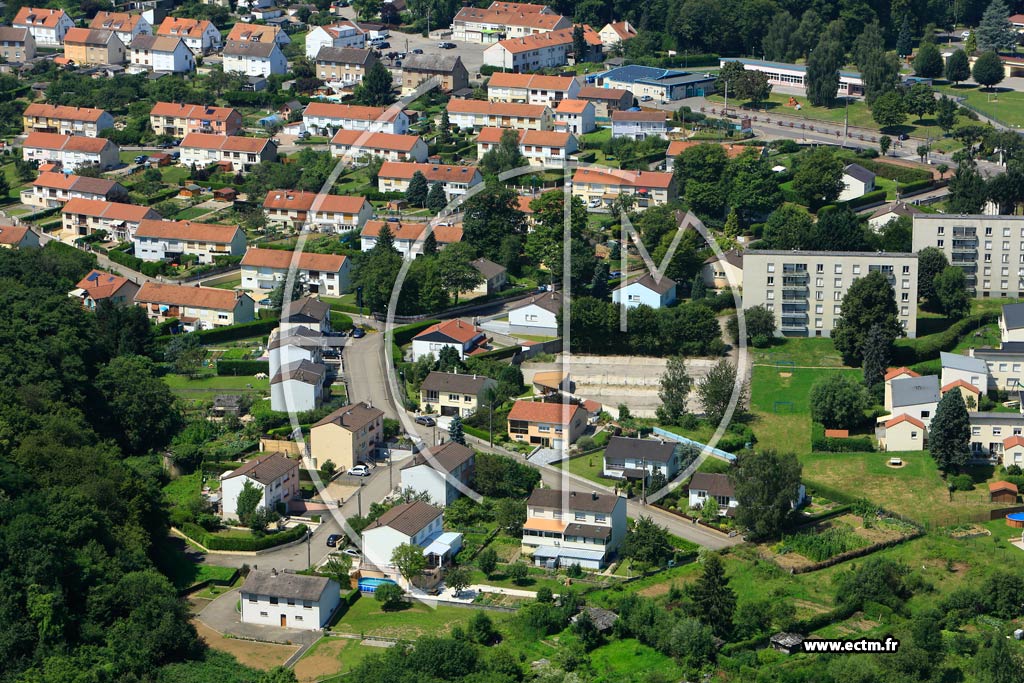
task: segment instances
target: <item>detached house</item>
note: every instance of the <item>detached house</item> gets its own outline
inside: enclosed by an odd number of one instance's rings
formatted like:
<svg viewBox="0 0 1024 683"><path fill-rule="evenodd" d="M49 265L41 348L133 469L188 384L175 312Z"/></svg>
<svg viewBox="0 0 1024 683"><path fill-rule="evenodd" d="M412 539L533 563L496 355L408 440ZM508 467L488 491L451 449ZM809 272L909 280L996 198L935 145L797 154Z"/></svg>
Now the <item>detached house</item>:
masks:
<svg viewBox="0 0 1024 683"><path fill-rule="evenodd" d="M401 93L403 97L412 93L424 82L434 78L438 79L441 90L445 92L454 92L469 88L469 74L459 55L433 54L411 54L404 59L402 65L402 80Z"/></svg>
<svg viewBox="0 0 1024 683"><path fill-rule="evenodd" d="M337 131L331 140L331 152L334 157L347 158L353 161L367 161L375 157L379 157L386 161L412 161L422 163L426 161L428 154L428 145L417 135L398 135L387 133L373 133L341 129Z"/></svg>
<svg viewBox="0 0 1024 683"><path fill-rule="evenodd" d="M326 627L340 603L341 586L333 579L284 572L280 573L275 569L268 571L254 569L248 574L239 594L240 616L242 623L306 630L318 630Z"/></svg>
<svg viewBox="0 0 1024 683"><path fill-rule="evenodd" d="M239 42L275 42L281 46L287 45L292 42L287 33L278 26L261 25L239 22L234 25L226 38L228 42L234 41Z"/></svg>
<svg viewBox="0 0 1024 683"><path fill-rule="evenodd" d="M916 451L923 450L927 444L927 428L923 421L908 414L904 413L885 421L876 431L879 447L883 451Z"/></svg>
<svg viewBox="0 0 1024 683"><path fill-rule="evenodd" d="M518 132L520 153L526 158L530 165L546 168L562 168L579 149L577 138L569 132L525 130ZM478 159L499 145L505 129L499 128L483 128L477 137Z"/></svg>
<svg viewBox="0 0 1024 683"><path fill-rule="evenodd" d="M127 49L114 31L103 29L72 28L67 31L64 41L64 57L77 66L95 65L99 66L124 64L127 60Z"/></svg>
<svg viewBox="0 0 1024 683"><path fill-rule="evenodd" d="M277 145L270 139L220 135L201 133L189 133L183 139L180 145L180 164L188 166L194 163L198 167L205 167L214 164L222 164L234 172L246 172L255 164L277 160Z"/></svg>
<svg viewBox="0 0 1024 683"><path fill-rule="evenodd" d="M553 126L553 114L550 108L545 105L485 102L480 100L452 98L446 106L451 125L464 129L480 129L486 127L515 128L521 130L551 130Z"/></svg>
<svg viewBox="0 0 1024 683"><path fill-rule="evenodd" d="M312 29L306 36L306 57L311 60L315 60L323 47L346 48L365 48L366 32L347 21L325 26L319 26Z"/></svg>
<svg viewBox="0 0 1024 683"><path fill-rule="evenodd" d="M318 131L324 130L335 131L340 129L361 131L382 132L403 135L408 132L409 122L408 116L398 106L384 107L363 106L320 102L310 102L303 113L303 124L306 129Z"/></svg>
<svg viewBox="0 0 1024 683"><path fill-rule="evenodd" d="M409 488L417 492L426 493L434 504L444 506L449 505L462 494L456 482L467 488L471 485L474 472L475 454L470 447L451 441L418 453L401 467L401 486L403 490Z"/></svg>
<svg viewBox="0 0 1024 683"><path fill-rule="evenodd" d="M596 127L595 118L595 107L591 101L576 99L565 99L558 103L554 111L554 125L556 129L566 131L575 135L585 134L594 131Z"/></svg>
<svg viewBox="0 0 1024 683"><path fill-rule="evenodd" d="M319 254L303 252L297 256L297 276L310 293L337 297L347 292L349 287L349 260L343 255ZM246 289L254 291L269 291L275 289L286 278L294 256L292 252L272 249L264 249L249 247L241 260L242 286Z"/></svg>
<svg viewBox="0 0 1024 683"><path fill-rule="evenodd" d="M24 64L35 58L36 52L36 45L35 40L28 28L0 27L0 56L6 62L12 64Z"/></svg>
<svg viewBox="0 0 1024 683"><path fill-rule="evenodd" d="M409 222L398 223L375 220L365 222L360 235L360 247L362 251L369 251L375 246L380 233L385 224L391 231L395 249L399 251L405 258L415 258L423 255L423 245L427 231L428 223L422 222L413 223ZM436 225L431 229L437 244L439 250L452 243L461 242L463 237L463 230L461 225Z"/></svg>
<svg viewBox="0 0 1024 683"><path fill-rule="evenodd" d="M279 223L298 229L308 224L318 230L328 232L343 232L360 228L373 214L373 208L363 196L322 195L314 192L287 190L271 190L263 201L264 213L268 221Z"/></svg>
<svg viewBox="0 0 1024 683"><path fill-rule="evenodd" d="M510 439L547 448L561 449L575 442L586 428L587 418L586 410L578 404L537 402L525 400L519 400L514 402L508 417L508 434Z"/></svg>
<svg viewBox="0 0 1024 683"><path fill-rule="evenodd" d="M315 57L315 66L317 77L326 83L339 83L345 86L355 85L361 82L370 68L379 61L376 52L370 49L347 47L332 47L328 46L321 48Z"/></svg>
<svg viewBox="0 0 1024 683"><path fill-rule="evenodd" d="M221 516L226 519L237 519L237 500L247 483L263 492L258 507L263 507L270 511L276 510L279 504L284 506L287 513L292 500L301 501L299 469L299 460L290 458L280 451L270 454L260 454L237 469L225 471L220 477L221 487Z"/></svg>
<svg viewBox="0 0 1024 683"><path fill-rule="evenodd" d="M484 296L489 295L499 292L507 286L508 282L508 274L506 268L485 258L480 257L470 263L479 273L483 281L470 292Z"/></svg>
<svg viewBox="0 0 1024 683"><path fill-rule="evenodd" d="M581 87L576 78L569 76L552 76L533 74L497 72L490 77L487 84L488 100L492 102L521 103L554 107L563 101L575 99L578 95Z"/></svg>
<svg viewBox="0 0 1024 683"><path fill-rule="evenodd" d="M51 133L30 132L22 144L23 160L44 163L55 163L66 169L76 169L88 166L95 166L106 171L120 164L119 147L108 139L89 137L82 135L70 135Z"/></svg>
<svg viewBox="0 0 1024 683"><path fill-rule="evenodd" d="M629 308L634 308L642 304L655 309L664 308L670 306L676 301L676 282L666 276L656 279L650 272L641 277L632 279L616 287L612 293L612 302L622 304Z"/></svg>
<svg viewBox="0 0 1024 683"><path fill-rule="evenodd" d="M609 48L620 43L633 38L637 36L637 30L627 21L607 23L598 34L604 46Z"/></svg>
<svg viewBox="0 0 1024 683"><path fill-rule="evenodd" d="M279 329L282 333L294 328L304 328L322 335L331 332L330 305L314 297L304 296L294 301L285 303L282 307L282 311Z"/></svg>
<svg viewBox="0 0 1024 683"><path fill-rule="evenodd" d="M151 71L155 73L190 73L195 71L196 65L194 55L181 39L176 37L145 35L140 35L135 37L130 46L130 69ZM193 105L174 105L178 106L195 106Z"/></svg>
<svg viewBox="0 0 1024 683"><path fill-rule="evenodd" d="M40 247L39 235L27 226L0 225L0 248L7 249L38 248Z"/></svg>
<svg viewBox="0 0 1024 683"><path fill-rule="evenodd" d="M27 29L32 36L37 47L57 48L62 45L67 31L75 26L74 22L63 9L44 9L28 7L22 7L15 16L11 26L17 29Z"/></svg>
<svg viewBox="0 0 1024 683"><path fill-rule="evenodd" d="M402 162L384 162L378 174L378 189L382 192L405 192L414 174L418 171L424 175L429 185L440 182L445 190L446 201L451 201L454 197L464 195L468 189L483 181L477 166L456 166Z"/></svg>
<svg viewBox="0 0 1024 683"><path fill-rule="evenodd" d="M484 350L487 339L484 331L480 328L456 318L438 323L427 328L412 338L412 360L416 361L428 355L438 358L442 348L449 347L454 349L458 352L460 360L464 360L469 356Z"/></svg>
<svg viewBox="0 0 1024 683"><path fill-rule="evenodd" d="M941 385L945 386L958 381L962 381L975 388L980 392L987 392L989 384L988 364L982 359L954 353L940 352L941 372Z"/></svg>
<svg viewBox="0 0 1024 683"><path fill-rule="evenodd" d="M22 203L43 208L57 208L74 198L98 200L109 202L126 202L129 194L124 187L112 180L52 172L44 172L39 174L30 188L22 191L21 196Z"/></svg>
<svg viewBox="0 0 1024 683"><path fill-rule="evenodd" d="M675 442L650 439L612 437L608 442L604 455L603 468L603 476L637 480L646 478L658 471L670 481L679 471L680 461L678 451L679 444Z"/></svg>
<svg viewBox="0 0 1024 683"><path fill-rule="evenodd" d="M207 54L220 48L222 39L220 32L210 21L171 17L166 17L156 31L157 36L177 37L182 39L190 50L197 55Z"/></svg>
<svg viewBox="0 0 1024 683"><path fill-rule="evenodd" d="M245 253L246 245L245 233L237 226L196 223L191 221L155 220L142 220L132 239L135 255L145 261L178 260L183 255L196 256L199 264L213 264L217 256L239 256Z"/></svg>
<svg viewBox="0 0 1024 683"><path fill-rule="evenodd" d="M271 397L271 409L280 412L304 412L314 410L321 406L325 398L325 385L328 369L324 364L304 360L282 365L270 379Z"/></svg>
<svg viewBox="0 0 1024 683"><path fill-rule="evenodd" d="M863 196L863 195L875 190L875 174L868 170L858 164L849 164L843 169L842 179L844 187L839 196L837 201L845 201Z"/></svg>
<svg viewBox="0 0 1024 683"><path fill-rule="evenodd" d="M616 111L611 113L612 127L612 137L627 137L631 139L640 140L650 136L666 137L667 131L666 113L659 111Z"/></svg>
<svg viewBox="0 0 1024 683"><path fill-rule="evenodd" d="M527 502L527 519L523 526L522 553L532 558L535 565L553 568L577 565L585 569L598 570L607 566L621 547L627 533L626 498L617 495L546 489L534 489Z"/></svg>
<svg viewBox="0 0 1024 683"><path fill-rule="evenodd" d="M143 219L160 220L161 216L150 207L88 199L72 198L65 203L61 211L63 229L81 236L91 235L98 230L103 230L114 240L129 241Z"/></svg>
<svg viewBox="0 0 1024 683"><path fill-rule="evenodd" d="M191 133L200 133L232 136L241 131L243 120L241 114L234 108L203 105L157 102L150 111L150 126L159 135L182 138Z"/></svg>
<svg viewBox="0 0 1024 683"><path fill-rule="evenodd" d="M123 45L129 46L138 35L153 34L153 28L151 24L143 15L124 12L100 11L94 16L89 25L90 29L110 30L114 32Z"/></svg>
<svg viewBox="0 0 1024 683"><path fill-rule="evenodd" d="M35 132L54 133L65 135L77 135L89 137L98 137L100 132L114 127L114 117L103 109L54 105L39 103L32 103L26 107L22 115L24 132L29 133Z"/></svg>
<svg viewBox="0 0 1024 683"><path fill-rule="evenodd" d="M236 72L251 76L268 76L276 74L285 74L288 70L288 62L276 41L263 42L253 41L229 41L223 51L223 67L225 72L231 73Z"/></svg>
<svg viewBox="0 0 1024 683"><path fill-rule="evenodd" d="M620 194L632 195L635 201L634 208L638 210L666 204L676 198L676 188L672 173L651 171L601 170L590 168L579 168L574 172L572 194L581 198L591 209L611 206Z"/></svg>
<svg viewBox="0 0 1024 683"><path fill-rule="evenodd" d="M473 375L432 371L422 382L420 390L420 403L425 412L436 412L442 416L450 416L459 415L465 418L473 414L483 403L483 397L488 388L494 387L498 384L494 380L482 375Z"/></svg>
<svg viewBox="0 0 1024 683"><path fill-rule="evenodd" d="M359 568L362 576L390 578L402 585L407 583L391 560L395 549L401 545L413 545L423 549L423 554L427 559L427 566L422 575L413 580L414 584L422 588L432 587L440 581L442 568L448 565L462 546L462 534L454 532L444 532L442 510L420 500L393 507L368 526L362 533L362 546L363 556Z"/></svg>
<svg viewBox="0 0 1024 683"><path fill-rule="evenodd" d="M116 305L134 305L134 298L139 290L139 285L124 277L94 269L76 284L76 288L68 293L69 298L79 300L82 306L89 310L95 310L100 302L107 300Z"/></svg>
<svg viewBox="0 0 1024 683"><path fill-rule="evenodd" d="M187 331L195 331L249 322L255 319L253 299L245 293L209 287L163 284L146 281L135 296L135 303L144 309L150 318L159 323L173 318L178 320Z"/></svg>
<svg viewBox="0 0 1024 683"><path fill-rule="evenodd" d="M890 414L879 418L878 422L885 422L893 418L906 414L924 423L927 428L930 424L940 397L940 385L938 377L932 375L920 377L911 377L889 380L890 390L887 394L885 407Z"/></svg>
<svg viewBox="0 0 1024 683"><path fill-rule="evenodd" d="M728 475L697 472L692 477L689 486L689 507L702 509L707 504L717 505L720 516L726 516L738 506L734 486Z"/></svg>
<svg viewBox="0 0 1024 683"><path fill-rule="evenodd" d="M347 471L357 464L373 462L377 450L383 443L383 411L366 403L354 403L342 407L328 415L313 425L310 430L310 452L315 467L321 467L325 462L330 461L343 471Z"/></svg>
<svg viewBox="0 0 1024 683"><path fill-rule="evenodd" d="M556 291L539 294L515 305L510 309L509 314L510 333L514 335L519 334L550 336L558 336L558 330L557 316L562 307L562 293Z"/></svg>

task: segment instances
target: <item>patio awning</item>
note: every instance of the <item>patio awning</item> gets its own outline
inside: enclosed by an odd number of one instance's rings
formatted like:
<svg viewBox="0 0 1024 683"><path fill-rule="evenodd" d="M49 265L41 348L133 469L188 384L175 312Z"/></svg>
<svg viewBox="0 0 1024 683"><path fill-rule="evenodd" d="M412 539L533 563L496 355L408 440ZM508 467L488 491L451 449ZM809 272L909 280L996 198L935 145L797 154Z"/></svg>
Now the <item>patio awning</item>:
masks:
<svg viewBox="0 0 1024 683"><path fill-rule="evenodd" d="M582 560L598 562L602 561L605 556L605 552L569 548L545 546L538 546L533 554L533 558L546 559L571 560Z"/></svg>
<svg viewBox="0 0 1024 683"><path fill-rule="evenodd" d="M538 518L530 518L522 527L527 530L562 533L568 523L559 520L553 520Z"/></svg>
<svg viewBox="0 0 1024 683"><path fill-rule="evenodd" d="M435 555L441 557L449 553L454 554L458 552L462 545L462 534L455 532L443 532L435 538L429 541L423 551L424 556Z"/></svg>

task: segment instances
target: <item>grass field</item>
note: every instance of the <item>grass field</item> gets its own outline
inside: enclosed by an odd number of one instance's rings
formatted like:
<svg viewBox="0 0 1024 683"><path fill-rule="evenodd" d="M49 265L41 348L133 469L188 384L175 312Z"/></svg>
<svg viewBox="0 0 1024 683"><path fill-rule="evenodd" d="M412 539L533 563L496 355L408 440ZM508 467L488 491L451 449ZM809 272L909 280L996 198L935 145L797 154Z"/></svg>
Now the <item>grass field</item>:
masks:
<svg viewBox="0 0 1024 683"><path fill-rule="evenodd" d="M575 475L606 486L614 485L617 481L602 476L603 468L603 459L604 451L602 450L587 455L560 462L557 466Z"/></svg>
<svg viewBox="0 0 1024 683"><path fill-rule="evenodd" d="M213 285L214 288L232 290L241 286L241 277L232 279L221 283Z"/></svg>
<svg viewBox="0 0 1024 683"><path fill-rule="evenodd" d="M997 92L991 93L978 86L965 84L959 86L945 85L936 87L937 90L951 96L962 97L973 107L983 114L998 119L1006 124L1019 127L1024 125L1024 92L1016 91L1003 88L996 88Z"/></svg>
<svg viewBox="0 0 1024 683"><path fill-rule="evenodd" d="M797 367L830 367L841 368L845 366L839 353L835 351L832 340L825 338L778 338L773 341L773 345L766 349L752 349L754 364L774 364L778 361L790 362Z"/></svg>
<svg viewBox="0 0 1024 683"><path fill-rule="evenodd" d="M323 638L313 645L294 666L295 675L300 683L314 683L334 674L346 674L369 655L382 653L381 648L361 645L358 640L343 638Z"/></svg>
<svg viewBox="0 0 1024 683"><path fill-rule="evenodd" d="M474 614L474 610L454 607L439 606L435 609L416 602L399 611L384 612L378 602L371 597L361 597L331 626L332 630L345 633L412 639L424 635L438 636L448 633L455 624L465 625ZM491 615L495 622L500 621L495 615Z"/></svg>
<svg viewBox="0 0 1024 683"><path fill-rule="evenodd" d="M591 665L596 672L601 672L606 680L611 681L620 676L630 676L635 672L643 672L651 680L681 680L682 671L672 658L662 654L651 648L632 639L614 641L593 651L590 657Z"/></svg>
<svg viewBox="0 0 1024 683"><path fill-rule="evenodd" d="M269 380L245 376L219 376L209 375L192 379L182 375L169 374L162 377L172 390L181 392L222 390L229 391L269 391Z"/></svg>
<svg viewBox="0 0 1024 683"><path fill-rule="evenodd" d="M202 473L198 471L191 474L179 476L168 483L163 489L166 498L172 507L185 505L189 500L199 493L202 482Z"/></svg>
<svg viewBox="0 0 1024 683"><path fill-rule="evenodd" d="M174 215L174 220L191 220L211 213L217 209L204 208L196 206L187 208L180 211Z"/></svg>

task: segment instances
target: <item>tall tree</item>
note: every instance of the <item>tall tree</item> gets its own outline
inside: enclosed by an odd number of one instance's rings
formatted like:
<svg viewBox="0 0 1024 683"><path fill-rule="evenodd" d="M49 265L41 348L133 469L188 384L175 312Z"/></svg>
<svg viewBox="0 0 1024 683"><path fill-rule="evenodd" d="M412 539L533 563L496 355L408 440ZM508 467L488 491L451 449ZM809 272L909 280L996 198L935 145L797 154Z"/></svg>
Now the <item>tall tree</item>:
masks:
<svg viewBox="0 0 1024 683"><path fill-rule="evenodd" d="M895 56L880 47L868 52L862 70L862 78L864 83L865 99L869 106L874 104L878 98L885 94L897 90L900 82L899 69L899 63Z"/></svg>
<svg viewBox="0 0 1024 683"><path fill-rule="evenodd" d="M797 500L802 473L801 465L793 453L781 454L771 450L744 453L739 456L736 467L730 472L730 479L733 483L738 504L736 509L737 521L748 529L748 536L752 539L774 538L779 535L784 521L791 509L792 502Z"/></svg>
<svg viewBox="0 0 1024 683"><path fill-rule="evenodd" d="M954 266L947 266L934 280L935 293L943 313L952 320L958 320L967 316L970 312L971 303L967 287L966 278L962 269Z"/></svg>
<svg viewBox="0 0 1024 683"><path fill-rule="evenodd" d="M822 377L814 383L809 394L812 420L822 424L827 429L852 429L864 423L865 419L864 411L869 400L864 386L849 375L831 374ZM887 331L877 326L872 326L872 329L877 329L882 335L889 336Z"/></svg>
<svg viewBox="0 0 1024 683"><path fill-rule="evenodd" d="M642 515L630 525L623 543L623 555L630 558L635 562L651 567L656 567L661 565L672 556L672 548L667 529L654 522L650 517Z"/></svg>
<svg viewBox="0 0 1024 683"><path fill-rule="evenodd" d="M727 360L723 359L711 368L705 377L698 382L697 387L698 400L705 415L714 424L718 424L722 420L732 401L737 375L736 367ZM745 390L741 390L737 396L736 413L741 415L745 401Z"/></svg>
<svg viewBox="0 0 1024 683"><path fill-rule="evenodd" d="M835 201L843 189L843 162L837 158L831 149L821 145L801 158L794 174L793 189L805 204L814 210L827 203Z"/></svg>
<svg viewBox="0 0 1024 683"><path fill-rule="evenodd" d="M931 86L924 83L917 83L908 90L905 97L907 111L917 116L919 123L924 116L935 111L937 104L935 97L935 93Z"/></svg>
<svg viewBox="0 0 1024 683"><path fill-rule="evenodd" d="M961 82L968 80L970 77L970 67L968 57L966 53L963 49L957 49L947 58L945 66L945 78L957 85Z"/></svg>
<svg viewBox="0 0 1024 683"><path fill-rule="evenodd" d="M426 199L426 208L435 214L441 211L447 204L447 198L442 182L434 182L431 186Z"/></svg>
<svg viewBox="0 0 1024 683"><path fill-rule="evenodd" d="M411 585L413 580L419 576L427 566L427 560L421 547L411 543L405 543L395 547L390 558L392 563L398 570L400 574Z"/></svg>
<svg viewBox="0 0 1024 683"><path fill-rule="evenodd" d="M814 221L812 216L802 207L795 204L785 204L771 213L763 228L763 238L769 248L784 250L805 249L810 248L812 232L814 228Z"/></svg>
<svg viewBox="0 0 1024 683"><path fill-rule="evenodd" d="M366 72L361 82L356 87L353 93L353 102L361 105L381 107L394 103L396 99L393 90L393 78L391 72L384 66L383 62L377 61Z"/></svg>
<svg viewBox="0 0 1024 683"><path fill-rule="evenodd" d="M898 319L898 311L894 289L882 273L875 270L853 282L842 301L840 318L836 321L832 334L834 345L843 357L845 364L858 367L862 361L863 341L864 337L873 325L877 325L884 331L895 339L904 335L904 330Z"/></svg>
<svg viewBox="0 0 1024 683"><path fill-rule="evenodd" d="M956 124L957 112L958 108L955 102L950 98L943 94L936 102L936 113L935 117L936 123L947 136Z"/></svg>
<svg viewBox="0 0 1024 683"><path fill-rule="evenodd" d="M898 91L890 91L878 97L871 107L872 118L884 129L902 125L905 121L907 116L907 102L903 93Z"/></svg>
<svg viewBox="0 0 1024 683"><path fill-rule="evenodd" d="M583 24L577 24L573 26L572 41L572 48L576 63L581 63L587 60L588 53Z"/></svg>
<svg viewBox="0 0 1024 683"><path fill-rule="evenodd" d="M890 364L894 340L890 333L877 325L872 325L864 339L862 349L864 382L867 387L874 387L884 382L884 376Z"/></svg>
<svg viewBox="0 0 1024 683"><path fill-rule="evenodd" d="M722 638L728 638L731 634L736 603L736 596L725 574L725 568L720 556L716 553L708 553L703 560L702 574L695 582L687 587L687 592L692 602L693 615L712 629L716 635Z"/></svg>
<svg viewBox="0 0 1024 683"><path fill-rule="evenodd" d="M692 380L687 373L684 359L680 357L673 357L668 359L665 371L661 378L659 396L662 402L661 409L665 419L670 422L678 420L680 416L687 412L687 397L692 386Z"/></svg>
<svg viewBox="0 0 1024 683"><path fill-rule="evenodd" d="M985 182L974 163L961 162L948 182L949 193L948 208L951 213L962 214L979 214L987 198Z"/></svg>
<svg viewBox="0 0 1024 683"><path fill-rule="evenodd" d="M412 205L419 208L423 208L426 204L426 202L429 191L428 183L423 173L417 170L413 175L406 190L405 195L406 200Z"/></svg>
<svg viewBox="0 0 1024 683"><path fill-rule="evenodd" d="M799 23L788 11L780 10L772 19L762 41L762 50L766 59L787 63L793 62L801 55L798 43L794 39L799 28Z"/></svg>
<svg viewBox="0 0 1024 683"><path fill-rule="evenodd" d="M694 278L691 287L691 298L695 301L706 298L707 294L707 290L702 273L698 273Z"/></svg>
<svg viewBox="0 0 1024 683"><path fill-rule="evenodd" d="M972 75L975 81L981 85L990 89L994 86L1002 82L1005 76L1005 72L1003 64L998 54L994 51L987 51L978 57L972 69Z"/></svg>
<svg viewBox="0 0 1024 683"><path fill-rule="evenodd" d="M957 470L966 465L970 457L970 421L961 391L949 391L940 399L929 428L929 450L939 469L946 473Z"/></svg>
<svg viewBox="0 0 1024 683"><path fill-rule="evenodd" d="M527 165L527 159L521 154L519 140L522 131L510 128L505 128L502 133L499 142L495 147L484 154L480 159L478 165L482 172L489 175L497 175L503 172Z"/></svg>
<svg viewBox="0 0 1024 683"><path fill-rule="evenodd" d="M808 98L813 106L830 107L834 105L839 87L839 70L843 65L845 58L845 52L840 42L826 33L821 39L808 58L806 76Z"/></svg>
<svg viewBox="0 0 1024 683"><path fill-rule="evenodd" d="M908 15L905 15L899 31L896 46L897 54L902 58L906 58L912 53L912 37L911 28Z"/></svg>
<svg viewBox="0 0 1024 683"><path fill-rule="evenodd" d="M1004 0L992 0L983 14L980 23L974 31L977 42L977 48L984 52L1011 52L1015 50L1017 42L1017 34L1009 19L1010 12Z"/></svg>
<svg viewBox="0 0 1024 683"><path fill-rule="evenodd" d="M457 444L465 445L465 438L461 416L456 415L451 418L449 429L449 440Z"/></svg>
<svg viewBox="0 0 1024 683"><path fill-rule="evenodd" d="M480 255L492 260L498 260L503 241L508 236L518 236L526 233L525 217L518 205L518 196L514 190L494 180L489 180L486 187L463 203L464 215L463 220L464 240L474 246Z"/></svg>
<svg viewBox="0 0 1024 683"><path fill-rule="evenodd" d="M830 251L861 251L866 247L865 230L861 217L857 215L855 211L847 205L842 205L827 211L822 211L813 229L811 242L815 250Z"/></svg>
<svg viewBox="0 0 1024 683"><path fill-rule="evenodd" d="M948 267L949 263L943 251L935 247L927 247L918 252L918 295L927 310L938 311L940 306L935 288L935 278Z"/></svg>
<svg viewBox="0 0 1024 683"><path fill-rule="evenodd" d="M438 260L441 271L441 279L444 289L454 300L455 304L458 304L460 293L469 291L473 289L484 281L482 275L472 264L475 254L472 246L464 242L459 242L447 246L439 255Z"/></svg>
<svg viewBox="0 0 1024 683"><path fill-rule="evenodd" d="M183 422L175 404L175 397L166 384L157 380L156 368L150 359L139 356L120 356L113 359L96 374L95 388L105 403L107 418L103 425L107 436L116 440L126 454L141 455L166 445Z"/></svg>

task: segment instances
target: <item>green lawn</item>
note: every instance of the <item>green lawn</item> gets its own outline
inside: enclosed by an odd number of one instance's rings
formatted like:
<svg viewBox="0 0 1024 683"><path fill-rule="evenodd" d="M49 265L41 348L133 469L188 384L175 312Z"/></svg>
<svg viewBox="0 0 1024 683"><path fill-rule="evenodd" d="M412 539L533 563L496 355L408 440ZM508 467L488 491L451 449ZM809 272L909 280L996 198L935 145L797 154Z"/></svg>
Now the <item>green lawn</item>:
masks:
<svg viewBox="0 0 1024 683"><path fill-rule="evenodd" d="M825 338L775 338L771 347L764 349L751 348L755 364L774 364L780 361L784 361L798 367L829 367L842 368L844 364L839 353L835 351L832 340Z"/></svg>
<svg viewBox="0 0 1024 683"><path fill-rule="evenodd" d="M177 185L179 181L187 179L191 171L189 167L173 165L160 167L160 169L164 183L171 185Z"/></svg>
<svg viewBox="0 0 1024 683"><path fill-rule="evenodd" d="M332 676L328 678L317 678L322 683L331 683L344 680L344 676L370 655L383 653L382 648L362 645L358 640L347 638L322 638L311 647L295 665L294 669L300 680L306 680L306 668L310 667L310 675L320 675L325 669L326 660L337 660L337 676Z"/></svg>
<svg viewBox="0 0 1024 683"><path fill-rule="evenodd" d="M191 220L214 212L216 209L203 208L199 207L190 207L178 212L174 216L174 220Z"/></svg>
<svg viewBox="0 0 1024 683"><path fill-rule="evenodd" d="M470 580L471 584L482 584L518 590L536 591L545 586L557 595L565 589L564 580L545 575L543 571L532 568L530 573L522 584L518 584L501 572L505 565L499 565L495 573L488 577L479 570L471 569Z"/></svg>
<svg viewBox="0 0 1024 683"><path fill-rule="evenodd" d="M557 463L558 467L565 469L575 475L606 486L615 486L619 480L602 476L604 451L600 450L593 453Z"/></svg>
<svg viewBox="0 0 1024 683"><path fill-rule="evenodd" d="M380 604L371 596L362 596L330 628L337 632L411 639L424 635L442 635L448 633L453 626L459 624L464 626L473 615L475 610L444 606L430 608L418 602L414 602L404 609L392 612L383 612ZM492 613L492 620L499 621L501 617Z"/></svg>
<svg viewBox="0 0 1024 683"><path fill-rule="evenodd" d="M991 93L975 85L963 85L955 87L951 85L936 86L937 91L953 96L966 98L966 102L983 114L1000 120L1006 124L1019 127L1024 126L1024 92L1016 91L1003 88L997 88L997 92Z"/></svg>
<svg viewBox="0 0 1024 683"><path fill-rule="evenodd" d="M204 390L209 391L213 390L236 391L269 391L269 380L245 376L217 376L209 375L193 379L181 375L169 374L162 377L172 390L184 392Z"/></svg>
<svg viewBox="0 0 1024 683"><path fill-rule="evenodd" d="M168 502L172 507L185 505L191 499L200 493L202 481L202 473L198 471L188 475L183 475L169 482L163 489L166 498Z"/></svg>
<svg viewBox="0 0 1024 683"><path fill-rule="evenodd" d="M161 544L158 548L156 561L158 566L168 577L176 589L183 590L195 585L209 580L227 583L237 574L237 568L216 566L191 561L179 548L169 544Z"/></svg>
<svg viewBox="0 0 1024 683"><path fill-rule="evenodd" d="M232 290L241 286L241 277L232 279L221 283L213 285L214 288L224 289L228 290Z"/></svg>
<svg viewBox="0 0 1024 683"><path fill-rule="evenodd" d="M682 680L683 671L671 657L662 654L651 648L632 639L613 641L593 651L590 655L590 662L594 671L602 673L602 680L613 681L620 677L633 678L639 671L651 681L672 680Z"/></svg>

